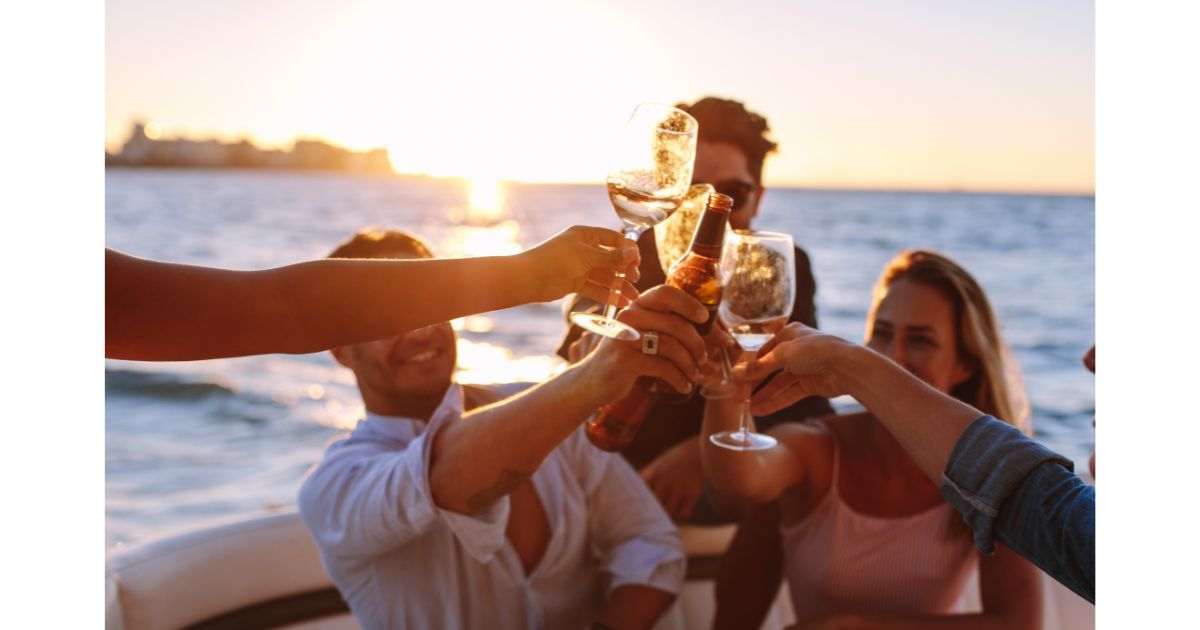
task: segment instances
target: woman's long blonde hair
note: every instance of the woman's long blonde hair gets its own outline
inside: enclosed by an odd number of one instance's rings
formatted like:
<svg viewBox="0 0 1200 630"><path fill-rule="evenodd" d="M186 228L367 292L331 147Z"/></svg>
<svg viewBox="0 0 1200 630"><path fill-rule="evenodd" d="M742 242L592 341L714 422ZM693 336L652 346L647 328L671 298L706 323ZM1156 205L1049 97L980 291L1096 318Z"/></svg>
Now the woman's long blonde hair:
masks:
<svg viewBox="0 0 1200 630"><path fill-rule="evenodd" d="M1028 434L1032 432L1027 401L1016 364L1003 342L992 307L979 283L964 269L950 259L935 252L920 250L909 250L900 253L885 266L873 293L872 303L867 318L867 335L873 331L878 309L889 287L898 280L905 279L932 287L943 293L953 304L955 311L957 352L973 371L972 376L952 389L950 395L984 412L1016 426Z"/></svg>

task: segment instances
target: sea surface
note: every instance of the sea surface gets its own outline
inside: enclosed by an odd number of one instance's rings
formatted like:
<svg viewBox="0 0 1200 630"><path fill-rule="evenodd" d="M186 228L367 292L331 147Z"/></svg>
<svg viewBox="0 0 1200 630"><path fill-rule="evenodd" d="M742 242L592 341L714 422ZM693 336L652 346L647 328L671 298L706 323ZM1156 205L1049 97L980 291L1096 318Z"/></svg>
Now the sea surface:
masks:
<svg viewBox="0 0 1200 630"><path fill-rule="evenodd" d="M860 341L872 287L883 265L902 248L931 248L949 255L973 273L987 290L1024 379L1037 437L1077 461L1082 471L1093 444L1094 383L1079 361L1094 339L1094 198L1075 197L905 192L828 191L772 188L766 195L755 227L791 233L811 257L817 281L820 328ZM300 481L329 439L352 427L363 411L352 374L323 353L171 363L106 362L106 545L122 545L197 527L240 514L294 505ZM110 169L106 175L106 245L147 258L253 270L322 257L362 226L374 225L407 229L427 238L441 256L503 254L531 246L574 223L613 227L618 223L602 185L493 185L455 180L283 172ZM565 327L561 302L525 306L458 320L460 381L538 380L553 372L560 361L553 355Z"/></svg>

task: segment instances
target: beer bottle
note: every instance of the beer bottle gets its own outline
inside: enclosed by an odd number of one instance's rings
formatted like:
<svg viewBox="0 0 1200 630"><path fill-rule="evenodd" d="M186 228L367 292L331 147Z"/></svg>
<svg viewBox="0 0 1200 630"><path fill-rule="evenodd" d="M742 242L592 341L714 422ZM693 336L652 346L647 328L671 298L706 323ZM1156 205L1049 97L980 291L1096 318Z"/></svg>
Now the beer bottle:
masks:
<svg viewBox="0 0 1200 630"><path fill-rule="evenodd" d="M621 451L631 443L640 425L655 402L654 396L641 386L634 386L626 397L601 407L587 424L586 434L590 442L600 449L611 452Z"/></svg>
<svg viewBox="0 0 1200 630"><path fill-rule="evenodd" d="M704 324L693 324L701 336L707 336L715 322L723 291L719 273L719 266L729 213L734 199L721 193L714 192L709 195L706 207L699 220L688 250L670 269L665 283L677 288L695 298L708 309L708 317ZM680 393L665 381L655 381L649 390L668 402L681 403L689 399L691 395Z"/></svg>
<svg viewBox="0 0 1200 630"><path fill-rule="evenodd" d="M701 336L706 336L714 325L723 291L719 274L719 266L728 216L734 200L729 196L713 192L708 198L706 207L699 221L688 250L670 269L666 283L692 295L708 309L709 314L704 324L693 324ZM621 451L631 443L640 425L658 399L674 402L685 402L690 395L682 394L668 383L647 377L640 377L628 395L617 401L602 406L587 424L586 431L589 440L600 449L612 452Z"/></svg>

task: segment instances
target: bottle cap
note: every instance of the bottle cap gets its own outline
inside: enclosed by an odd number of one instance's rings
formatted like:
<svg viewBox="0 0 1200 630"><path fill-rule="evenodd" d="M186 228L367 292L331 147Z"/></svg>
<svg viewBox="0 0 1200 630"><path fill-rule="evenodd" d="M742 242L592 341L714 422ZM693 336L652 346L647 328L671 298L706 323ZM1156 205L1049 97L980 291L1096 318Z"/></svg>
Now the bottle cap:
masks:
<svg viewBox="0 0 1200 630"><path fill-rule="evenodd" d="M714 192L709 195L707 202L707 207L710 209L728 211L732 208L734 200L729 196L718 192Z"/></svg>

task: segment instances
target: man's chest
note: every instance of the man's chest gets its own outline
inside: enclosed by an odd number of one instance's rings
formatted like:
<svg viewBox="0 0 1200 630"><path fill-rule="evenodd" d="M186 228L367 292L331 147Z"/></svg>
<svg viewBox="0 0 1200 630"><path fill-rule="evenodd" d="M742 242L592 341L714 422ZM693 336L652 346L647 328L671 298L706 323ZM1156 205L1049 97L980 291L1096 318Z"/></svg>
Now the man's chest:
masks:
<svg viewBox="0 0 1200 630"><path fill-rule="evenodd" d="M506 530L506 536L520 560L524 572L527 576L532 573L544 556L552 535L551 525L542 502L535 489L531 480L527 480L510 494L510 511L508 524Z"/></svg>

